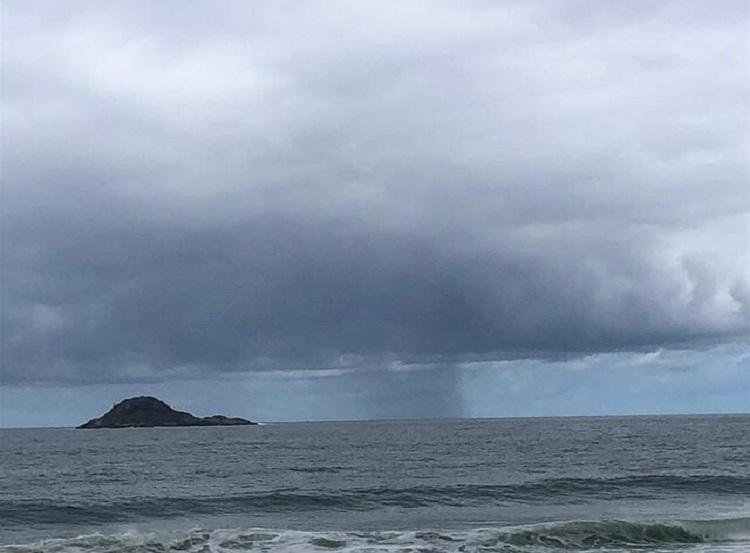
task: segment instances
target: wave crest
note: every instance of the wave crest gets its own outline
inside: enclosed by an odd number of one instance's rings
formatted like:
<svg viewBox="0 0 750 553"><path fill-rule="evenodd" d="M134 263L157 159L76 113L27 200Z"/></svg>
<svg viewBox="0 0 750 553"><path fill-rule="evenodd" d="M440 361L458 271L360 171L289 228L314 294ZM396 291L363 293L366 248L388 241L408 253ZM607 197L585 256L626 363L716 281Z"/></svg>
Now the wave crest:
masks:
<svg viewBox="0 0 750 553"><path fill-rule="evenodd" d="M536 504L565 504L594 499L605 500L661 498L670 493L684 494L750 495L750 478L718 475L679 476L665 475L645 475L605 479L549 479L511 484L475 485L419 486L399 488L380 487L333 490L274 489L235 495L192 497L150 497L130 498L103 504L61 504L58 500L28 501L0 501L0 518L5 524L24 526L36 523L54 522L63 524L98 523L133 521L143 518L161 518L195 514L317 511L321 510L346 512L375 510L382 507L421 508L437 505L452 507L480 507L488 505L513 503Z"/></svg>
<svg viewBox="0 0 750 553"><path fill-rule="evenodd" d="M742 544L747 547L750 536L750 518L662 522L639 522L612 520L596 521L573 521L512 528L487 528L465 531L450 530L391 532L325 532L283 531L263 529L229 530L194 530L178 535L162 536L152 533L129 533L118 535L92 534L73 538L49 540L33 544L1 546L0 553L115 553L136 551L140 553L201 553L205 552L234 553L259 550L271 553L310 551L339 551L346 553L365 551L401 551L428 550L435 553L459 553L475 551L517 553L560 550L583 551L607 548L633 547L639 550L652 547L671 547L709 543Z"/></svg>

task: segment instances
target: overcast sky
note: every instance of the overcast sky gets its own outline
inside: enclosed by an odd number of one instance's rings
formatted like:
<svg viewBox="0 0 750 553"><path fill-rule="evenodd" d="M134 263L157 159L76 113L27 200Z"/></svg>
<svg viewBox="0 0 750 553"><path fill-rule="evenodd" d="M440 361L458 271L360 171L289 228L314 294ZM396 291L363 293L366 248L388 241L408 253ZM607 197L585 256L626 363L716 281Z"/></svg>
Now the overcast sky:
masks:
<svg viewBox="0 0 750 553"><path fill-rule="evenodd" d="M2 1L2 370L0 374L0 426L71 424L93 417L124 396L149 392L200 414L224 411L260 420L750 411L750 191L749 180L750 6L747 1L532 1L118 2Z"/></svg>

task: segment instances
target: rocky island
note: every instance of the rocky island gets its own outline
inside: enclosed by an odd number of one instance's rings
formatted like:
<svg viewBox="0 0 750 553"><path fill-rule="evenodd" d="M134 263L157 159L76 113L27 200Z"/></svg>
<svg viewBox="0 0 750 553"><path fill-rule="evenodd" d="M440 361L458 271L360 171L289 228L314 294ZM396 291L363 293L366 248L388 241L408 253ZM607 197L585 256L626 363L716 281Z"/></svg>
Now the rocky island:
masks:
<svg viewBox="0 0 750 553"><path fill-rule="evenodd" d="M221 426L254 425L258 423L237 417L228 417L221 415L217 415L206 417L197 417L189 413L175 410L165 402L150 396L141 396L123 400L115 405L101 417L92 419L76 428L83 429L110 428L145 427L203 426Z"/></svg>

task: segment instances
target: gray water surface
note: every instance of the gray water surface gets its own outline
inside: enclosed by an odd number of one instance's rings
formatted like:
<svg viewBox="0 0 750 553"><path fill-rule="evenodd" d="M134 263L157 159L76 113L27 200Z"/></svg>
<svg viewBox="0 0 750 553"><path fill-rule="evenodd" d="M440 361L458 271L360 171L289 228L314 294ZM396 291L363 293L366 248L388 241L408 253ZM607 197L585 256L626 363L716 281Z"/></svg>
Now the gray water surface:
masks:
<svg viewBox="0 0 750 553"><path fill-rule="evenodd" d="M718 416L411 421L275 424L264 426L85 430L63 429L0 430L0 544L37 544L25 550L118 551L213 550L413 550L456 551L641 550L750 551L750 415Z"/></svg>

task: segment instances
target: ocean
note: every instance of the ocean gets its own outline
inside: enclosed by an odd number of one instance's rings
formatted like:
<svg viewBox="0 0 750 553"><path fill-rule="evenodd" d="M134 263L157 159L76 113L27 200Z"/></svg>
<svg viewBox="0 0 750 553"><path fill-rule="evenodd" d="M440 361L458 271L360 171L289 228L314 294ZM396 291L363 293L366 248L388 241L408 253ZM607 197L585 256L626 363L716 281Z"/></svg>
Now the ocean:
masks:
<svg viewBox="0 0 750 553"><path fill-rule="evenodd" d="M0 429L0 553L209 552L459 552L750 552L750 415L728 416L620 417L426 421L391 421L271 424L259 426L98 430L44 429Z"/></svg>

